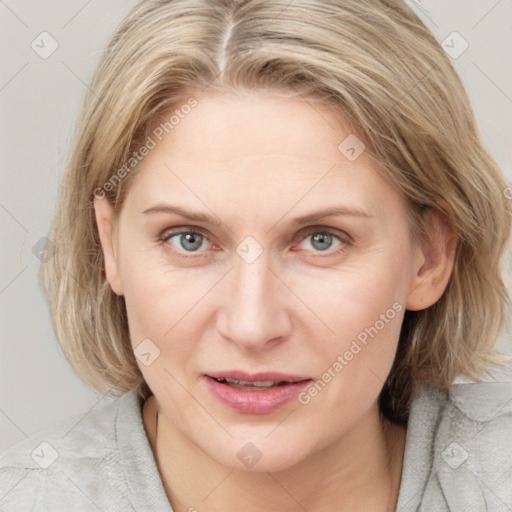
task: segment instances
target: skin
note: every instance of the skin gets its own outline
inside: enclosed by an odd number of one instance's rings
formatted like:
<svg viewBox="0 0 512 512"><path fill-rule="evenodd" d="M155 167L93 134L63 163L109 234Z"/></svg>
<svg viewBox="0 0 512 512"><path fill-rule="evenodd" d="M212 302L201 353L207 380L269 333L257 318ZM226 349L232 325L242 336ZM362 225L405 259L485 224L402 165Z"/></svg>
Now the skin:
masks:
<svg viewBox="0 0 512 512"><path fill-rule="evenodd" d="M263 91L239 96L195 96L199 103L141 162L118 218L105 199L95 199L95 211L104 255L107 278L114 292L125 297L133 348L148 338L161 352L149 366L138 364L154 395L145 402L143 419L169 499L176 512L189 510L372 511L395 511L399 490L406 431L379 416L377 398L392 365L405 309L418 310L434 304L444 292L453 266L454 238L443 218L432 214L430 241L416 244L411 237L403 200L364 153L351 162L337 148L351 132L327 107ZM276 412L254 416L230 410L209 393L200 375L216 370L277 371L319 379L364 329L371 326L397 302L403 309L305 406L295 399ZM221 222L218 226L168 213L140 213L163 202L214 215ZM341 205L365 211L369 216L338 215L295 226L293 220L329 206ZM160 233L182 227L205 235L204 243L196 251L179 236L159 242ZM247 236L252 236L264 250L254 262L248 264L235 250ZM247 442L252 442L263 455L254 467L246 468L236 454ZM314 234L327 229L336 236L323 245L314 242ZM159 417L156 437L156 412Z"/></svg>

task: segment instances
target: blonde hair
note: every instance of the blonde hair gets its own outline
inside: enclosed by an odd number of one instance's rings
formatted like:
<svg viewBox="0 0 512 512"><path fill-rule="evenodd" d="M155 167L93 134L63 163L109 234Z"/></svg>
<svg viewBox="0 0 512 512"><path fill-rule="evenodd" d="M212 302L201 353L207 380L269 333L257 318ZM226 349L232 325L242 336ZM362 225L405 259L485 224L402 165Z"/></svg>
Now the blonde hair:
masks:
<svg viewBox="0 0 512 512"><path fill-rule="evenodd" d="M510 234L511 206L504 193L507 185L498 167L482 145L464 88L442 48L410 8L399 0L244 0L143 0L133 8L112 37L94 75L77 126L74 145L49 237L59 250L42 268L42 279L49 301L55 330L65 354L77 373L95 388L116 396L137 385L145 386L131 347L124 298L114 294L106 280L93 206L94 195L102 194L119 211L138 166L126 166L164 114L194 102L193 91L232 93L261 90L280 90L323 102L346 119L366 146L366 150L406 200L416 236L426 236L426 211L437 211L448 219L457 235L455 266L446 291L438 302L423 311L406 311L395 362L379 399L382 412L396 423L406 420L414 384L422 380L446 389L459 374L478 380L490 366L503 362L493 347L505 320L505 309L509 299L500 272L500 258ZM450 217L440 205L444 201L452 212Z"/></svg>

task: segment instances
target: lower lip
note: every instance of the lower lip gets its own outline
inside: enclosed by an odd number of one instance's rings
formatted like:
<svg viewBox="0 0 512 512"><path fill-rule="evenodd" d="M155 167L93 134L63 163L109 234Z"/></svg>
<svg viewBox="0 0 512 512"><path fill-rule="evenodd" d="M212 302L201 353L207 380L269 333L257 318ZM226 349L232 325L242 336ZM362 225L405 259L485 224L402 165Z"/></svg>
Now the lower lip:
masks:
<svg viewBox="0 0 512 512"><path fill-rule="evenodd" d="M288 403L310 384L312 380L309 380L272 387L268 389L242 390L230 387L231 386L219 382L213 378L205 376L206 384L211 392L220 402L237 411L248 414L268 414L276 411Z"/></svg>

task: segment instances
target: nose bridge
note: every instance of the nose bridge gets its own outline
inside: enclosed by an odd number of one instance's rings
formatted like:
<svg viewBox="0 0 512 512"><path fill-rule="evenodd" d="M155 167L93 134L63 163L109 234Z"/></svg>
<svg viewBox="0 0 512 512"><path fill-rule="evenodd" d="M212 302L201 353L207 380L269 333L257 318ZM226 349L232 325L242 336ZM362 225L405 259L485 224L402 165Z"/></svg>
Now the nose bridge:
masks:
<svg viewBox="0 0 512 512"><path fill-rule="evenodd" d="M248 319L252 316L261 315L265 309L266 304L268 307L271 297L270 288L272 288L270 281L271 273L267 267L267 260L262 256L250 264L240 259L237 263L234 274L234 292L235 304L240 313L243 313Z"/></svg>
<svg viewBox="0 0 512 512"><path fill-rule="evenodd" d="M290 323L284 302L283 294L279 290L279 281L268 267L268 254L264 252L250 263L241 257L236 256L235 265L229 283L229 295L223 303L223 307L219 317L219 330L224 337L246 348L254 348L263 346L267 342L286 335L290 327Z"/></svg>

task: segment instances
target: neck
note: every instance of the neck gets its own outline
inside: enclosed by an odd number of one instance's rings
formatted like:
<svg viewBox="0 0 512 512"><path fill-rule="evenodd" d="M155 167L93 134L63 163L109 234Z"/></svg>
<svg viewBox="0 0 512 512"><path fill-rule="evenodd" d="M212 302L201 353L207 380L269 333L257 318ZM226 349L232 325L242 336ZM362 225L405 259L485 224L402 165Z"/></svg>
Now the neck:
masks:
<svg viewBox="0 0 512 512"><path fill-rule="evenodd" d="M155 399L153 395L145 402L143 419L168 498L175 512L221 510L228 512L242 509L251 512L265 509L278 510L285 512L297 510L351 512L370 510L377 512L391 512L395 510L398 499L405 442L405 429L382 419L379 414L377 404L345 435L327 448L312 454L294 466L275 472L251 472L234 470L218 463L186 438L159 410Z"/></svg>

